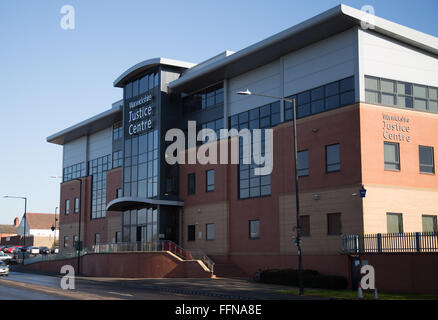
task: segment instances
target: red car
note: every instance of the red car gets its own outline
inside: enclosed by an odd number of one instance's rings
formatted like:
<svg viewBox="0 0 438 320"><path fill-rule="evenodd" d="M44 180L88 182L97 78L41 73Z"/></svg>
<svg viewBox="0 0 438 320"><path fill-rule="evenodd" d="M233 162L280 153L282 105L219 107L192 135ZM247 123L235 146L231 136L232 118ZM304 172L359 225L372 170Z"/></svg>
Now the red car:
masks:
<svg viewBox="0 0 438 320"><path fill-rule="evenodd" d="M3 251L6 253L13 253L15 249L16 248L19 246L12 246L7 248L5 248L7 249Z"/></svg>

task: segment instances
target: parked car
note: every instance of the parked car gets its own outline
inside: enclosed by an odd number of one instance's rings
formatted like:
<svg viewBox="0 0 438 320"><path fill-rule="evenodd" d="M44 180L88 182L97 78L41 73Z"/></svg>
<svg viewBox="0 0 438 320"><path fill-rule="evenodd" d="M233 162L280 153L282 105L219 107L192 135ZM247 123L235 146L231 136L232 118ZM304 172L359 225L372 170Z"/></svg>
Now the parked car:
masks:
<svg viewBox="0 0 438 320"><path fill-rule="evenodd" d="M19 246L10 246L5 250L3 251L6 253L11 253L9 254L13 253L13 251Z"/></svg>
<svg viewBox="0 0 438 320"><path fill-rule="evenodd" d="M42 254L48 254L50 253L50 249L47 247L39 247L39 253Z"/></svg>
<svg viewBox="0 0 438 320"><path fill-rule="evenodd" d="M40 253L39 247L38 247L31 246L27 247L27 252L30 254L34 254L36 255Z"/></svg>
<svg viewBox="0 0 438 320"><path fill-rule="evenodd" d="M9 267L5 262L1 261L0 262L0 275L3 276L8 276L9 272Z"/></svg>
<svg viewBox="0 0 438 320"><path fill-rule="evenodd" d="M59 248L58 247L54 247L56 248L52 249L52 253L54 254L58 254L59 252Z"/></svg>
<svg viewBox="0 0 438 320"><path fill-rule="evenodd" d="M12 259L11 255L4 253L5 252L0 252L0 261L6 261Z"/></svg>

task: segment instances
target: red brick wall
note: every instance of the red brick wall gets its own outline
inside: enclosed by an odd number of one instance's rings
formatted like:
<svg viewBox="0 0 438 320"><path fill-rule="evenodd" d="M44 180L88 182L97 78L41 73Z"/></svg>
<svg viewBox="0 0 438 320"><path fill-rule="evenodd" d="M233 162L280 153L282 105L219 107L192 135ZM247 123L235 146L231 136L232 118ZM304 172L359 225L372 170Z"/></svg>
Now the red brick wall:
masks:
<svg viewBox="0 0 438 320"><path fill-rule="evenodd" d="M211 276L211 273L206 271L195 261L182 261L167 252L160 252L142 253L122 253L90 254L86 255L81 258L81 274L87 276L110 277L135 278L207 278ZM75 269L77 266L77 258L64 260L40 262L24 266L30 270L59 273L62 265L72 265Z"/></svg>

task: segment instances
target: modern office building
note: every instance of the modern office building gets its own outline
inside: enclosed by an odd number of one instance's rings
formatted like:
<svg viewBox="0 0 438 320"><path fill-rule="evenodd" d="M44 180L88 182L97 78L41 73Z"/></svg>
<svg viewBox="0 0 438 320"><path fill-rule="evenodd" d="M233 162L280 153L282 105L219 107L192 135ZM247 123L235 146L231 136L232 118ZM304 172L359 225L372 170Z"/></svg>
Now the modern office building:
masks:
<svg viewBox="0 0 438 320"><path fill-rule="evenodd" d="M294 241L296 226L292 104L273 98L237 95L236 92L248 89L258 94L295 99L297 106L298 171L300 192L302 249L305 267L333 273L341 269L337 257L342 248L341 234L363 234L436 231L438 210L438 178L435 172L438 142L438 39L434 37L378 17L369 20L363 12L341 4L323 13L235 53L226 51L200 64L195 64L162 58L148 59L129 68L114 81L113 86L123 89L123 98L102 113L48 137L47 142L63 145L63 181L61 185L60 250L69 250L80 235L85 247L100 243L151 242L162 239L171 240L186 249L201 249L217 263L233 265L248 273L267 267L295 267L297 262ZM188 120L196 121L198 129L268 129L273 129L272 173L256 176L253 164L167 164L165 150L172 143L164 139L168 130L174 127L188 133ZM230 139L224 138L221 142L231 146ZM199 144L195 148L205 148L209 143Z"/></svg>

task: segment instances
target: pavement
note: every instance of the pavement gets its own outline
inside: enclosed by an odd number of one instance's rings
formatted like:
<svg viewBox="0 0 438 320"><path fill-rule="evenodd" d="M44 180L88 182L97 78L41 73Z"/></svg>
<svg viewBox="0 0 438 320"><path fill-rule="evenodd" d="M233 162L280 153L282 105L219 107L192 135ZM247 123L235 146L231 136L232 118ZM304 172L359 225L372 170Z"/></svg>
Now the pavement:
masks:
<svg viewBox="0 0 438 320"><path fill-rule="evenodd" d="M308 297L276 294L275 291L285 289L293 289L293 287L258 283L248 279L225 278L201 279L139 279L84 277L75 277L75 290L64 290L60 288L61 276L47 275L34 273L11 271L9 277L0 277L0 299L10 299L14 297L20 297L20 293L23 293L19 299L39 299L112 300L238 300L285 300L312 299ZM14 288L10 293L5 287ZM34 292L34 296L29 292Z"/></svg>

